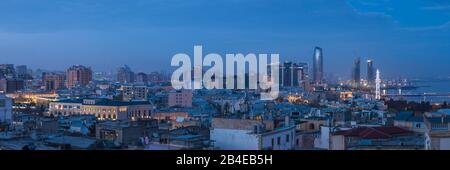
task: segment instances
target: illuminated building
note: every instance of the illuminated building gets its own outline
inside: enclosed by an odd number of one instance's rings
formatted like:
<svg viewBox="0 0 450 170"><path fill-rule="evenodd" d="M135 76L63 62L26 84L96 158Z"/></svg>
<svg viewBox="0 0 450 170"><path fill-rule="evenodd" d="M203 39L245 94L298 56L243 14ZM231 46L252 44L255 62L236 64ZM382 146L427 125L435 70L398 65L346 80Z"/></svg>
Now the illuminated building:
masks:
<svg viewBox="0 0 450 170"><path fill-rule="evenodd" d="M353 98L353 92L340 92L340 99L343 100L347 100L351 98Z"/></svg>
<svg viewBox="0 0 450 170"><path fill-rule="evenodd" d="M314 51L313 60L313 80L315 84L321 84L323 80L323 53L322 48L318 47L315 47Z"/></svg>
<svg viewBox="0 0 450 170"><path fill-rule="evenodd" d="M95 115L97 119L102 120L135 120L139 118L149 118L152 112L152 106L149 102L145 101L134 101L130 102L116 101L104 99L69 99L55 102L51 102L49 108L49 114L55 116L85 115Z"/></svg>
<svg viewBox="0 0 450 170"><path fill-rule="evenodd" d="M381 83L380 72L378 69L376 72L376 97L374 97L378 100L382 99L381 98Z"/></svg>

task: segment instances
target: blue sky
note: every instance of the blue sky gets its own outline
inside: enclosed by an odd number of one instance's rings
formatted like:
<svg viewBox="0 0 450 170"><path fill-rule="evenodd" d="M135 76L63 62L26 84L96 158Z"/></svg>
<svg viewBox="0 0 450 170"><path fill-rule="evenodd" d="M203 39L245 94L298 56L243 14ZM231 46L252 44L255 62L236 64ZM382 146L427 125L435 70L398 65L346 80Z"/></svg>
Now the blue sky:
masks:
<svg viewBox="0 0 450 170"><path fill-rule="evenodd" d="M280 53L281 59L299 62L311 62L314 45L324 48L325 72L347 78L350 74L351 65L357 55L364 59L375 59L375 65L387 76L421 77L426 76L450 76L450 1L446 0L267 0L86 0L1 0L0 5L0 63L26 64L33 68L46 68L62 70L73 64L82 64L90 66L99 71L111 71L125 63L137 71L156 71L170 69L170 58L177 53L184 52L192 55L193 45L203 45L204 53L213 52L221 54L230 53Z"/></svg>

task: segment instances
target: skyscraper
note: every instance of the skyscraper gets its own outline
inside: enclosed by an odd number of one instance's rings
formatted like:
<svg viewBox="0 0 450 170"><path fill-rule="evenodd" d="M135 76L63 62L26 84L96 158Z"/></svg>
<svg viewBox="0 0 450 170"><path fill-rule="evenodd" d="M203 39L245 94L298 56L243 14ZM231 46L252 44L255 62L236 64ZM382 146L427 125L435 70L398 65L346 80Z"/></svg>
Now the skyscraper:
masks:
<svg viewBox="0 0 450 170"><path fill-rule="evenodd" d="M375 82L375 70L373 66L373 60L369 60L371 59L367 60L367 79L369 83L369 85L373 85Z"/></svg>
<svg viewBox="0 0 450 170"><path fill-rule="evenodd" d="M298 83L299 84L294 86L299 86L303 88L305 90L309 90L309 83L308 68L308 64L306 63L295 63L296 67L294 69L295 71L293 72L297 73L297 75L294 81L297 81Z"/></svg>
<svg viewBox="0 0 450 170"><path fill-rule="evenodd" d="M355 86L359 86L360 84L361 76L360 63L360 59L358 56L355 60L354 65L352 71L352 79Z"/></svg>
<svg viewBox="0 0 450 170"><path fill-rule="evenodd" d="M287 61L283 63L285 64L279 66L279 75L280 79L279 83L280 87L300 87L304 89L308 89L309 85L308 68L308 67L307 63L295 63ZM269 71L271 69L269 67L272 65L268 65L268 67Z"/></svg>
<svg viewBox="0 0 450 170"><path fill-rule="evenodd" d="M321 84L323 79L323 55L322 48L318 47L315 47L313 57L313 80L315 84Z"/></svg>
<svg viewBox="0 0 450 170"><path fill-rule="evenodd" d="M292 62L290 62L286 61L283 66L283 79L282 83L283 81L283 86L286 87L290 87L294 85L292 85L293 79L292 66Z"/></svg>
<svg viewBox="0 0 450 170"><path fill-rule="evenodd" d="M67 82L67 88L72 88L79 85L80 86L86 86L91 80L92 82L92 72L91 68L80 65L75 65L66 70L68 71L66 72Z"/></svg>
<svg viewBox="0 0 450 170"><path fill-rule="evenodd" d="M20 65L16 66L16 69L15 69L17 77L23 79L25 79L27 76L27 72L28 70L26 65Z"/></svg>
<svg viewBox="0 0 450 170"><path fill-rule="evenodd" d="M134 73L129 66L125 65L124 66L119 68L117 74L117 81L121 83L134 83L134 79L135 77Z"/></svg>

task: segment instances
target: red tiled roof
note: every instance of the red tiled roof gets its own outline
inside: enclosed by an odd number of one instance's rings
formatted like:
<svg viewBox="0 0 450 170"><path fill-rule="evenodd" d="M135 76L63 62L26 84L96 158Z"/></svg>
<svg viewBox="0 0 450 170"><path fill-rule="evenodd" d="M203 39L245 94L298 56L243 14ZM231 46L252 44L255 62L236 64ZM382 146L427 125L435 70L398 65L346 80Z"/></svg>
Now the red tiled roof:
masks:
<svg viewBox="0 0 450 170"><path fill-rule="evenodd" d="M390 138L394 136L404 135L411 134L412 132L408 130L402 128L391 126L387 127L362 127L354 128L349 130L341 131L336 132L335 135L341 135L351 137L356 137L370 139L377 139Z"/></svg>

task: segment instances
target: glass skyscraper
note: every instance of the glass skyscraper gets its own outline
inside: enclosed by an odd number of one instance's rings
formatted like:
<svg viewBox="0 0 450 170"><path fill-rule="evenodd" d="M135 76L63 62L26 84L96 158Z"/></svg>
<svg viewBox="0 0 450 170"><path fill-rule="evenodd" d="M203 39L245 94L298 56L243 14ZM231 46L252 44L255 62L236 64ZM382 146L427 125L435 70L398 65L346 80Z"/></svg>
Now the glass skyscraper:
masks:
<svg viewBox="0 0 450 170"><path fill-rule="evenodd" d="M361 75L360 63L360 59L358 56L355 60L353 69L352 74L352 78L355 86L359 86L360 85Z"/></svg>
<svg viewBox="0 0 450 170"><path fill-rule="evenodd" d="M367 60L367 79L370 85L373 85L375 82L375 70L373 66L373 60Z"/></svg>
<svg viewBox="0 0 450 170"><path fill-rule="evenodd" d="M313 79L314 83L319 84L321 84L323 79L323 55L322 48L319 47L315 47L314 51L313 60Z"/></svg>

